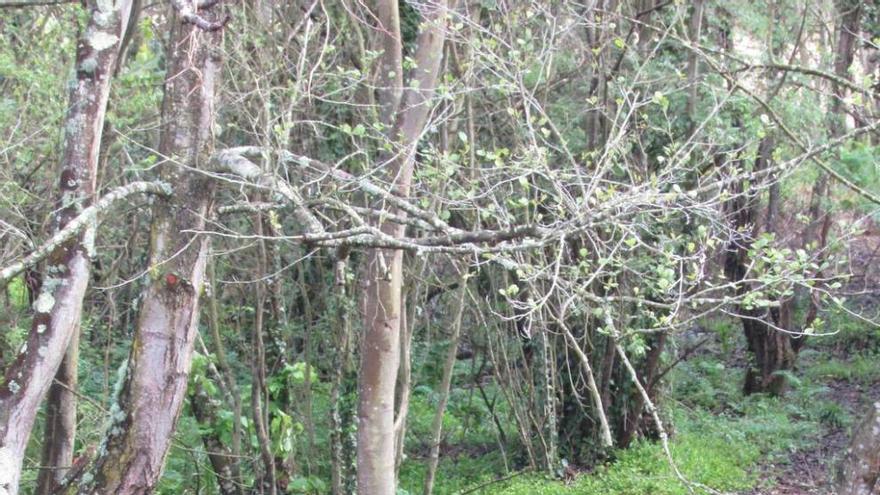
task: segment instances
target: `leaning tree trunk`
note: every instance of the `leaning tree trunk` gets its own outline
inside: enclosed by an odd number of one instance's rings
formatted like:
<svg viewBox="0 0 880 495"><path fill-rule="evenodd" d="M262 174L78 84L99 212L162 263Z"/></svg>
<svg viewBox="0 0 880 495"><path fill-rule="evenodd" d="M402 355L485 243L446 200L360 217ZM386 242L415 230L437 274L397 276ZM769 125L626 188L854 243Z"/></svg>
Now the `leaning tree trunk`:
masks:
<svg viewBox="0 0 880 495"><path fill-rule="evenodd" d="M880 492L880 402L874 402L871 406L867 416L854 431L851 443L845 454L844 458L839 466L835 482L836 495L868 495Z"/></svg>
<svg viewBox="0 0 880 495"><path fill-rule="evenodd" d="M395 391L400 355L401 297L403 252L395 249L373 249L367 254L366 285L362 298L365 326L360 375L358 417L358 488L361 493L373 495L393 495L396 489L394 419ZM380 156L395 194L403 198L408 197L412 178L416 146L426 124L431 99L437 82L445 37L446 1L439 1L431 8L426 7L425 26L419 34L415 55L416 67L410 75L411 81L401 103L399 90L402 86L401 37L397 0L378 0L377 17L382 26L382 42L385 50L380 61L380 86L379 101L383 122L393 123L387 136L395 147L394 151ZM398 238L404 234L404 226L390 222L384 222L379 226L385 234ZM404 211L393 211L397 215L406 216Z"/></svg>
<svg viewBox="0 0 880 495"><path fill-rule="evenodd" d="M153 209L149 279L144 292L129 359L120 374L116 402L111 409L110 425L95 463L83 477L77 490L81 494L150 494L161 476L165 460L186 393L198 316L199 297L204 279L208 238L191 232L204 229L213 196L211 180L194 170L206 168L211 157L215 86L219 73L219 62L214 51L220 40L219 32L199 29L184 6L181 16L190 16L190 22L184 23L177 14L170 17L171 28L159 150L161 156L168 157L161 170L162 178L174 189L171 195L156 202Z"/></svg>
<svg viewBox="0 0 880 495"><path fill-rule="evenodd" d="M46 394L79 325L83 299L89 278L91 253L94 241L94 229L91 224L79 235L55 248L49 257L41 291L34 304L34 316L27 342L13 364L6 370L0 390L0 493L15 494L18 490L23 456L39 405ZM64 123L65 137L60 176L59 209L55 218L55 227L58 231L72 221L94 199L100 144L112 73L117 60L119 40L128 21L131 7L131 0L119 0L115 2L88 1L90 19L77 44L75 80L69 96L69 109ZM64 474L60 469L55 478Z"/></svg>

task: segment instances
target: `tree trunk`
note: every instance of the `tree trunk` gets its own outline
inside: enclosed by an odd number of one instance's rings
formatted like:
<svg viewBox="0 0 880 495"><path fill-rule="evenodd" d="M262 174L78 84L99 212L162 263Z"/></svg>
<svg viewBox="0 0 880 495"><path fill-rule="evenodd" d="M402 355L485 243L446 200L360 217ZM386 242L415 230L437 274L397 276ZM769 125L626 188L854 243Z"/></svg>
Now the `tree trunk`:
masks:
<svg viewBox="0 0 880 495"><path fill-rule="evenodd" d="M461 329L461 322L465 304L465 299L467 292L467 280L463 278L460 283L460 292L455 311L455 318L453 322L452 334L446 356L440 386L438 392L439 400L432 424L430 443L430 451L423 495L432 495L434 480L439 461L439 457L442 434L442 423L449 395L457 352Z"/></svg>
<svg viewBox="0 0 880 495"><path fill-rule="evenodd" d="M395 439L394 435L395 393L400 355L401 301L403 251L390 249L374 249L368 252L362 304L365 324L360 374L358 417L358 488L361 493L373 495L392 495L396 492L395 469ZM401 105L397 103L402 82L398 79L402 71L398 2L394 0L379 0L377 4L377 18L382 25L382 39L385 50L380 61L380 86L379 101L383 122L395 122L387 135L395 147L393 152L381 155L394 194L404 198L409 196L417 143L424 129L439 71L445 37L446 2L441 1L432 9L427 10L424 21L426 25L419 34L414 58L416 63ZM388 221L379 225L383 232L393 237L402 237L404 227ZM398 215L406 216L404 211L393 211Z"/></svg>
<svg viewBox="0 0 880 495"><path fill-rule="evenodd" d="M45 396L80 323L83 298L88 284L95 229L90 225L79 235L55 249L49 257L40 294L34 303L34 316L27 342L11 366L5 371L3 384L0 388L0 493L14 494L18 492L22 460L39 405ZM55 231L64 227L94 200L99 152L112 72L117 61L119 40L128 21L131 5L130 0L120 0L116 3L93 1L88 2L90 17L85 30L78 36L75 79L69 95L69 110L65 119L65 137L60 176L59 209L54 221Z"/></svg>
<svg viewBox="0 0 880 495"><path fill-rule="evenodd" d="M344 421L352 416L344 409L348 403L347 398L351 394L353 387L347 385L354 383L350 361L353 345L351 332L350 311L347 295L347 268L348 250L339 249L336 254L335 267L335 290L331 297L330 309L336 316L336 326L338 330L336 341L338 345L334 362L335 368L330 394L331 418L330 446L331 452L331 494L336 495L356 492L349 485L353 480L350 469L351 452L346 451L345 446L348 435L346 426L351 422Z"/></svg>
<svg viewBox="0 0 880 495"><path fill-rule="evenodd" d="M658 372L667 337L667 333L658 333L649 339L650 348L645 357L641 377L641 382L649 398L655 401L653 386ZM623 428L619 440L619 448L627 448L636 439L645 422L646 404L645 397L637 393L630 403L623 423Z"/></svg>
<svg viewBox="0 0 880 495"><path fill-rule="evenodd" d="M860 423L853 433L853 438L838 469L835 485L837 495L868 495L878 493L880 489L880 402L874 402L871 406L866 418Z"/></svg>
<svg viewBox="0 0 880 495"><path fill-rule="evenodd" d="M754 364L747 372L744 388L746 394L765 392L775 395L783 395L786 390L786 376L783 372L794 368L798 354L805 341L804 337L778 331L767 323L767 315L753 310L742 309L744 316L742 320L749 350L754 357ZM844 80L849 79L849 69L853 61L861 13L861 3L844 0L836 4L842 20L838 28L834 62L834 74ZM775 326L790 332L800 332L812 325L818 314L817 300L803 289L797 289L793 297L780 301L780 307L769 312ZM831 218L822 205L829 193L829 176L822 172L814 185L808 213L810 223L805 229L801 242L805 249L814 249L820 252L826 247ZM834 94L831 106L831 136L836 137L843 136L845 112L843 101L846 93L845 88L835 84L832 90ZM773 142L769 137L762 140L755 169L759 170L769 165L773 150ZM757 216L752 212L756 198L749 198L737 214L741 217L738 226L745 226L754 222ZM766 223L767 231L771 230L777 207L778 191L771 191ZM807 297L808 301L807 313L799 328L792 320L797 303ZM740 267L736 268L740 277L744 276L746 247L740 247Z"/></svg>
<svg viewBox="0 0 880 495"><path fill-rule="evenodd" d="M213 196L212 181L192 170L206 167L211 157L215 83L219 75L219 61L213 51L221 40L218 31L202 31L192 23L185 23L175 14L169 20L171 28L159 150L161 156L170 158L161 167L162 178L174 189L171 196L157 201L153 208L149 278L144 293L128 362L120 372L116 402L111 409L111 421L97 459L77 488L79 494L150 494L161 476L165 460L186 393L198 317L198 303L204 280L208 238L190 233L204 229Z"/></svg>
<svg viewBox="0 0 880 495"><path fill-rule="evenodd" d="M783 395L786 389L786 376L782 372L793 369L796 359L796 349L792 342L792 334L775 330L768 320L773 320L775 325L787 330L792 326L790 320L790 300L780 301L780 310L773 312L740 306L738 310L752 360L751 365L747 371L743 387L744 394L763 393L770 393L774 395ZM752 289L743 284L749 268L749 259L748 252L757 233L757 196L740 192L730 205L734 219L734 227L739 234L729 245L724 267L726 276L732 281L740 285L737 290L737 296L743 296ZM773 150L774 141L769 136L761 141L754 169L763 170L769 166ZM766 230L772 229L770 216L775 212L776 204L770 202Z"/></svg>
<svg viewBox="0 0 880 495"><path fill-rule="evenodd" d="M43 436L43 447L41 457L41 470L38 474L36 495L50 495L60 486L67 472L66 468L72 464L76 430L77 399L76 394L79 351L78 341L80 332L77 326L48 394L45 408L46 412L45 429Z"/></svg>
<svg viewBox="0 0 880 495"><path fill-rule="evenodd" d="M690 120L691 133L696 126L696 111L698 96L697 86L698 70L699 69L697 52L690 50L688 56L688 65L687 74L689 89L686 112ZM692 10L688 28L690 41L694 44L699 44L702 30L704 4L704 0L694 0L692 4Z"/></svg>
<svg viewBox="0 0 880 495"><path fill-rule="evenodd" d="M200 434L217 481L218 493L222 495L243 495L238 458L221 440L219 435L213 431ZM202 385L196 381L190 388L190 403L193 415L203 427L210 428L220 422L219 414L222 408L222 403L216 399L211 397Z"/></svg>

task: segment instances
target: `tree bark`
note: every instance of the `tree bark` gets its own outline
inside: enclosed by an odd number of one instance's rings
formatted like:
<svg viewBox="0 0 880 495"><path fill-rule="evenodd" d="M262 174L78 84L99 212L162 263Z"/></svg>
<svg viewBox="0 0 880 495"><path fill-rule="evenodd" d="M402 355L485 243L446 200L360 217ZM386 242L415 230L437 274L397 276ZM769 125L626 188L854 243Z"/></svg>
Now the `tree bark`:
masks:
<svg viewBox="0 0 880 495"><path fill-rule="evenodd" d="M36 495L50 495L60 486L66 475L67 467L72 464L76 431L77 396L76 396L79 349L78 343L80 331L77 327L50 389L45 406L46 416L41 459L41 470L38 474Z"/></svg>
<svg viewBox="0 0 880 495"><path fill-rule="evenodd" d="M697 87L698 69L699 69L697 53L691 50L688 55L688 63L687 76L689 85L686 112L690 120L691 133L696 126L696 111L698 94ZM704 3L704 0L694 0L692 4L692 10L688 30L688 35L692 44L699 44L702 30Z"/></svg>
<svg viewBox="0 0 880 495"><path fill-rule="evenodd" d="M650 347L645 357L641 375L641 381L649 399L656 401L653 386L655 382L667 337L667 333L659 333L648 339ZM644 420L646 401L646 397L639 393L633 398L625 415L619 441L619 447L626 448L636 439L645 422Z"/></svg>
<svg viewBox="0 0 880 495"><path fill-rule="evenodd" d="M94 225L89 225L77 236L55 248L50 255L40 294L34 303L35 312L27 342L11 366L6 370L0 392L0 493L13 495L18 492L23 456L39 405L45 396L75 334L81 318L83 297L88 284L94 239ZM120 0L116 3L88 1L90 18L84 31L80 33L77 46L75 81L69 95L69 109L64 123L65 135L60 177L57 214L54 220L55 231L61 230L94 200L99 152L112 74L118 55L119 40L128 21L131 5L131 0Z"/></svg>
<svg viewBox="0 0 880 495"><path fill-rule="evenodd" d="M442 435L442 425L450 390L461 330L462 317L465 305L465 299L467 292L467 282L464 276L460 283L460 293L456 305L451 337L444 364L440 386L438 392L439 400L432 424L430 443L430 452L424 486L424 495L432 495L434 482L439 460Z"/></svg>
<svg viewBox="0 0 880 495"><path fill-rule="evenodd" d="M169 20L171 29L159 149L160 155L169 159L161 165L161 177L174 188L171 196L157 201L153 208L149 277L144 293L129 358L122 370L108 429L95 462L79 483L76 491L81 494L150 494L161 476L165 460L186 393L198 318L199 298L204 280L208 238L190 233L203 229L211 207L213 193L211 181L193 170L206 167L212 154L215 87L221 66L214 50L220 42L218 30L204 30L191 23L186 23L175 13Z"/></svg>
<svg viewBox="0 0 880 495"><path fill-rule="evenodd" d="M354 381L350 364L353 344L352 343L350 311L347 295L347 271L348 251L339 248L336 253L335 268L335 290L331 297L330 309L337 316L335 321L337 330L336 341L338 345L334 361L335 369L330 394L331 415L330 420L331 427L330 438L331 460L331 494L336 495L355 492L350 485L353 481L351 470L351 452L346 451L345 446L348 436L346 419L351 419L351 414L344 410L347 396L351 394L354 387L350 386Z"/></svg>
<svg viewBox="0 0 880 495"><path fill-rule="evenodd" d="M217 481L218 493L222 495L243 495L238 458L221 440L219 435L212 432L202 433L201 437L206 450ZM190 389L190 403L194 417L203 426L209 428L220 421L219 413L223 404L218 400L210 396L200 382L196 381Z"/></svg>
<svg viewBox="0 0 880 495"><path fill-rule="evenodd" d="M880 402L873 402L867 415L854 431L852 440L838 469L835 482L835 486L837 495L868 495L876 493L880 488Z"/></svg>
<svg viewBox="0 0 880 495"><path fill-rule="evenodd" d="M789 332L781 332L768 324L766 313L742 308L742 321L749 348L754 357L754 365L748 369L744 386L744 393L748 394L764 392L776 395L784 394L787 387L786 375L780 371L792 370L796 364L797 356L805 341L805 337L792 335L810 327L817 316L819 308L817 299L802 289L797 289L793 297L780 301L779 308L768 312L775 326ZM834 74L842 80L849 80L848 72L854 58L861 14L861 2L842 0L836 4L842 20L838 28L834 62ZM831 223L831 216L822 206L829 193L829 176L822 171L813 188L808 213L810 224L805 228L801 241L802 247L820 252L825 248ZM830 118L831 137L838 137L844 134L845 109L843 100L847 89L838 84L833 84ZM750 198L740 207L738 225L743 227L755 222L757 216L754 212L756 198ZM769 137L762 140L755 169L760 169L768 166L773 150L773 141ZM765 223L768 231L772 229L778 201L778 185L776 191L772 190ZM735 262L729 258L728 263L739 263L739 267L728 266L728 271L742 277L745 273L747 247L740 247L739 261ZM793 317L797 303L806 297L808 306L807 313L800 327L796 328Z"/></svg>
<svg viewBox="0 0 880 495"><path fill-rule="evenodd" d="M401 300L403 251L391 249L374 249L368 252L365 285L362 302L365 326L360 373L358 418L358 488L361 493L373 495L392 495L396 492L394 420L395 392L400 356ZM424 17L425 26L419 34L415 56L416 67L410 75L410 83L402 98L397 95L402 85L398 79L403 70L402 64L398 6L397 0L378 0L376 9L378 21L382 24L381 38L385 50L380 61L380 85L379 102L383 122L395 121L387 136L394 147L394 152L380 156L395 194L404 198L409 196L417 143L424 129L437 81L445 38L446 2L441 1L428 9ZM386 234L398 238L403 236L404 226L385 221L380 227ZM394 214L406 216L405 212L392 208Z"/></svg>

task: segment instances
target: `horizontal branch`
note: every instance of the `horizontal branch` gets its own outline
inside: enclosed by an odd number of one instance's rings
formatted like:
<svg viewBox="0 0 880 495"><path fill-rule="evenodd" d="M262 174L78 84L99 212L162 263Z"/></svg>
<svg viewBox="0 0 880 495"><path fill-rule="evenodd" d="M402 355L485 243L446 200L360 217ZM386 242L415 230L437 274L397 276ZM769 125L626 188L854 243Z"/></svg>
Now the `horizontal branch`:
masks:
<svg viewBox="0 0 880 495"><path fill-rule="evenodd" d="M172 4L179 14L183 21L194 25L200 29L206 31L216 31L222 29L230 19L229 15L225 17L220 21L210 21L197 14L191 3L184 0L172 0ZM216 2L205 2L201 5L213 6Z"/></svg>
<svg viewBox="0 0 880 495"><path fill-rule="evenodd" d="M351 183L368 194L377 196L392 206L426 222L436 230L445 231L457 231L438 217L419 208L363 177L356 177L344 171L310 158L285 151L281 151L280 157L283 162L296 164L302 167L311 167L338 180Z"/></svg>
<svg viewBox="0 0 880 495"><path fill-rule="evenodd" d="M285 204L261 202L248 203L247 202L246 202L223 206L218 208L217 213L221 215L225 215L242 212L251 213L257 213L267 211L275 210L283 208Z"/></svg>
<svg viewBox="0 0 880 495"><path fill-rule="evenodd" d="M254 147L238 147L224 150L216 154L214 158L221 170L229 172L251 182L253 186L269 189L281 195L293 204L295 217L303 224L307 232L314 234L323 232L323 226L308 209L300 193L287 182L271 173L265 172L257 165L245 157L245 155L262 154L262 149Z"/></svg>
<svg viewBox="0 0 880 495"><path fill-rule="evenodd" d="M36 0L30 1L24 0L26 1L8 1L0 2L0 8L24 8L42 6L47 6L69 4L75 3L79 0Z"/></svg>
<svg viewBox="0 0 880 495"><path fill-rule="evenodd" d="M80 233L88 226L94 223L98 216L111 209L121 200L138 193L166 196L171 194L171 188L167 184L159 182L136 182L117 188L106 194L99 200L85 209L41 246L20 260L0 269L0 287L4 287L14 277L48 257L54 250Z"/></svg>
<svg viewBox="0 0 880 495"><path fill-rule="evenodd" d="M746 65L741 68L731 71L735 73L752 70L773 70L798 73L805 75L814 76L826 79L839 86L845 87L859 93L877 94L875 90L869 87L862 87L846 79L829 72L807 67L785 64L749 64L740 59L735 59Z"/></svg>

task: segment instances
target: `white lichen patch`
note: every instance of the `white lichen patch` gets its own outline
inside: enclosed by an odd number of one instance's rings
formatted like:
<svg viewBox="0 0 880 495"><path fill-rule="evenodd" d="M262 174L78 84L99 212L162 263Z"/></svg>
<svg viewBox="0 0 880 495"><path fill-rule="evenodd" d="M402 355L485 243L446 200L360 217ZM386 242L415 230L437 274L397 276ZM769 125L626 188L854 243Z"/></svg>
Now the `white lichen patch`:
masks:
<svg viewBox="0 0 880 495"><path fill-rule="evenodd" d="M116 35L106 33L98 31L92 34L89 38L89 44L96 50L101 51L109 48L115 46L119 39Z"/></svg>
<svg viewBox="0 0 880 495"><path fill-rule="evenodd" d="M86 228L83 237L83 244L85 248L86 252L90 258L94 258L96 256L95 249L95 234L96 230L94 226L94 220L90 226Z"/></svg>
<svg viewBox="0 0 880 495"><path fill-rule="evenodd" d="M44 324L38 324L36 330L38 334L40 334L44 333L47 328L48 327Z"/></svg>
<svg viewBox="0 0 880 495"><path fill-rule="evenodd" d="M47 313L51 311L55 304L55 300L49 290L43 290L40 295L34 303L34 310L38 313Z"/></svg>
<svg viewBox="0 0 880 495"><path fill-rule="evenodd" d="M9 447L2 447L0 450L0 485L4 486L13 482L13 474L16 468L15 461L12 451Z"/></svg>
<svg viewBox="0 0 880 495"><path fill-rule="evenodd" d="M88 472L83 475L80 483L79 486L83 487L87 486L93 481L94 475Z"/></svg>
<svg viewBox="0 0 880 495"><path fill-rule="evenodd" d="M105 28L109 26L114 17L114 12L100 11L93 17L96 24L101 27Z"/></svg>
<svg viewBox="0 0 880 495"><path fill-rule="evenodd" d="M11 393L15 394L20 390L20 386L17 382L13 381L9 381L8 387Z"/></svg>
<svg viewBox="0 0 880 495"><path fill-rule="evenodd" d="M44 346L38 348L37 353L40 358L45 358L45 357L47 353L47 348Z"/></svg>
<svg viewBox="0 0 880 495"><path fill-rule="evenodd" d="M97 0L97 6L99 11L106 13L114 11L114 4L113 0Z"/></svg>
<svg viewBox="0 0 880 495"><path fill-rule="evenodd" d="M98 63L96 59L92 57L90 57L81 61L79 65L79 70L88 74L95 73L93 72L97 69ZM96 51L99 48L95 47Z"/></svg>

